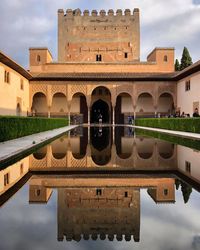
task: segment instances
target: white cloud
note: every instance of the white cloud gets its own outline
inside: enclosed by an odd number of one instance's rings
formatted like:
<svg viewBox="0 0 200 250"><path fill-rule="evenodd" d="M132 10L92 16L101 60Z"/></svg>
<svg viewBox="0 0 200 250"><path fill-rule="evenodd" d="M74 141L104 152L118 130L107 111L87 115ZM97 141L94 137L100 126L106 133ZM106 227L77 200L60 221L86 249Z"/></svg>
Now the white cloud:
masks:
<svg viewBox="0 0 200 250"><path fill-rule="evenodd" d="M200 58L199 44L200 36L200 5L194 3L195 0L170 0L166 1L160 0L137 0L133 1L127 0L103 0L99 1L79 0L61 0L57 1L41 0L1 0L0 17L0 49L17 61L25 66L28 64L28 48L34 46L48 46L55 58L57 53L57 9L62 8L66 10L67 8L93 9L116 9L120 8L124 10L127 8L133 9L136 7L140 8L141 22L141 57L144 61L148 53L156 46L171 46L175 47L177 52L176 56L180 58L183 47L187 46L192 56L194 62Z"/></svg>

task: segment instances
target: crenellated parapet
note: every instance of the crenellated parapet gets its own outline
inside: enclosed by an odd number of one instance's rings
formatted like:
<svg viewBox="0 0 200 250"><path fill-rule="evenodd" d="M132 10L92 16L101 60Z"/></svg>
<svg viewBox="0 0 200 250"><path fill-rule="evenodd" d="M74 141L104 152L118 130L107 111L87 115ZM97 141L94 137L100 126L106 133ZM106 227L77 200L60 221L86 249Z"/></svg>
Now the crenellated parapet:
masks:
<svg viewBox="0 0 200 250"><path fill-rule="evenodd" d="M82 13L79 8L74 10L70 9L67 9L66 12L66 14L63 9L59 9L58 12L60 14L62 14L68 17L77 16L86 16L99 17L116 16L132 16L139 12L139 10L140 9L136 8L132 11L129 9L125 9L124 11L120 9L117 9L115 13L113 9L109 9L107 12L104 10L100 10L99 12L96 10L92 10L91 12L88 10L84 10Z"/></svg>
<svg viewBox="0 0 200 250"><path fill-rule="evenodd" d="M82 11L78 8L76 9L67 9L65 12L62 8L58 10L58 61L61 62L94 62L98 61L107 62L123 62L139 61L140 55L140 32L139 9L129 10L131 9L118 9L115 11L112 9L105 10L103 9L98 11L94 10L90 11L86 9Z"/></svg>

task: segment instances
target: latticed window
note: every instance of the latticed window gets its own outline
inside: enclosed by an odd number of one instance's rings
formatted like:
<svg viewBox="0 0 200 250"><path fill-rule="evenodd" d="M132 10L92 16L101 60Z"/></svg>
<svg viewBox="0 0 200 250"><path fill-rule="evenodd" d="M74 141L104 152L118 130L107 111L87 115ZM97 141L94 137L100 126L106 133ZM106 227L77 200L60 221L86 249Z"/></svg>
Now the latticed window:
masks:
<svg viewBox="0 0 200 250"><path fill-rule="evenodd" d="M185 83L185 91L189 91L190 89L190 80L187 80Z"/></svg>
<svg viewBox="0 0 200 250"><path fill-rule="evenodd" d="M4 75L4 82L9 83L10 83L10 73L9 72L5 70Z"/></svg>
<svg viewBox="0 0 200 250"><path fill-rule="evenodd" d="M187 161L185 161L185 168L186 172L190 173L191 171L191 163Z"/></svg>
<svg viewBox="0 0 200 250"><path fill-rule="evenodd" d="M6 173L4 176L4 186L7 186L9 183L9 173Z"/></svg>

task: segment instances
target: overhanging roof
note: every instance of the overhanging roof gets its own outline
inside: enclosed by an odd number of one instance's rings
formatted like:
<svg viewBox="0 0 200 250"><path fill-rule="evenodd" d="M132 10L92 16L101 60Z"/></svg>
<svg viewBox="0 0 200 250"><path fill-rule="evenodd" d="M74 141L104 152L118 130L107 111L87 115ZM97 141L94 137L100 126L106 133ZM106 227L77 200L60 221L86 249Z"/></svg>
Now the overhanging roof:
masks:
<svg viewBox="0 0 200 250"><path fill-rule="evenodd" d="M6 55L1 51L0 52L0 62L1 62L5 65L9 67L17 72L27 79L30 80L32 77L32 75L26 70L21 66L14 61Z"/></svg>
<svg viewBox="0 0 200 250"><path fill-rule="evenodd" d="M123 73L119 72L121 73L41 73L36 76L33 77L32 80L42 81L43 80L53 81L57 80L62 81L76 81L80 80L89 81L125 81L129 80L140 81L173 81L173 77L175 76L175 73L159 73L161 74L155 73Z"/></svg>

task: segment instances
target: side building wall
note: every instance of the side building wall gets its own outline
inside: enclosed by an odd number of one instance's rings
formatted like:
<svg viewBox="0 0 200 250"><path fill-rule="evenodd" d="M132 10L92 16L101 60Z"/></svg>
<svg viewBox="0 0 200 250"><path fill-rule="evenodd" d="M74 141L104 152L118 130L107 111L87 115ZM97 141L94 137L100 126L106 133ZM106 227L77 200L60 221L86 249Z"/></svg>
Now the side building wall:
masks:
<svg viewBox="0 0 200 250"><path fill-rule="evenodd" d="M198 72L196 73L191 75L178 81L177 86L177 106L180 110L181 113L184 112L187 114L190 114L191 117L195 109L196 108L200 109L200 72Z"/></svg>
<svg viewBox="0 0 200 250"><path fill-rule="evenodd" d="M20 74L11 68L4 64L0 62L0 114L3 115L19 115L26 116L29 108L29 80L28 80Z"/></svg>

